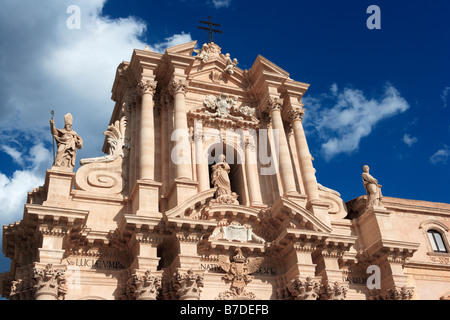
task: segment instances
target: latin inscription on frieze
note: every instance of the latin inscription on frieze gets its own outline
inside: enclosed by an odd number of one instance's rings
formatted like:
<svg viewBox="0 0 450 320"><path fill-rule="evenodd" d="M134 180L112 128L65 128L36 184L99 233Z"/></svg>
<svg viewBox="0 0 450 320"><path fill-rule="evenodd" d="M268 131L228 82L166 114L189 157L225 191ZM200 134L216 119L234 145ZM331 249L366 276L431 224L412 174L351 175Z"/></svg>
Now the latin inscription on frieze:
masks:
<svg viewBox="0 0 450 320"><path fill-rule="evenodd" d="M360 285L366 285L368 277L367 274L364 274L360 272L349 272L349 273L344 275L342 279L344 281L342 282L347 282L351 284Z"/></svg>
<svg viewBox="0 0 450 320"><path fill-rule="evenodd" d="M200 265L200 269L215 273L225 273L224 271L219 264L211 263L201 263ZM276 274L274 269L272 268L274 267L266 266L261 266L257 271L252 274L269 275L274 275Z"/></svg>
<svg viewBox="0 0 450 320"><path fill-rule="evenodd" d="M89 269L108 270L120 270L125 268L120 261L111 259L93 258L86 258L78 257L74 258L68 257L70 258L65 259L65 263L69 266Z"/></svg>

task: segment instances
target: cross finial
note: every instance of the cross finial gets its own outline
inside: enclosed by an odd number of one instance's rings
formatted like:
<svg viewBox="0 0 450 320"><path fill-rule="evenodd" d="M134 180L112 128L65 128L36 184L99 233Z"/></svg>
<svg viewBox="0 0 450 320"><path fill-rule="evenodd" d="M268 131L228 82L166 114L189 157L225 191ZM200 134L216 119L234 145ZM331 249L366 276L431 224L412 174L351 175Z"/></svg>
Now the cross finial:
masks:
<svg viewBox="0 0 450 320"><path fill-rule="evenodd" d="M223 32L219 30L215 29L213 29L213 26L220 27L222 26L220 24L212 23L211 20L211 16L208 16L208 22L200 20L198 21L203 24L208 25L208 27L200 26L198 28L206 31L205 33L207 36L207 42L213 42L215 34L218 33L222 34Z"/></svg>

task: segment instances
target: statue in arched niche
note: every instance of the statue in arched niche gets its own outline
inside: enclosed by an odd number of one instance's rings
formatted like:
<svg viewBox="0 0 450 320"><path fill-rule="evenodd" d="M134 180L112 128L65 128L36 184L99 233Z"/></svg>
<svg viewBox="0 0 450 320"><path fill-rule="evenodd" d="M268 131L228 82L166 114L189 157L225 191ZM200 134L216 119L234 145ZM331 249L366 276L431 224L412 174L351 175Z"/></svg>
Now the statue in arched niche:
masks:
<svg viewBox="0 0 450 320"><path fill-rule="evenodd" d="M212 166L212 174L211 181L216 189L216 202L220 203L235 204L240 204L237 200L238 195L231 190L231 185L229 177L230 167L226 161L225 155L221 154L218 158L218 162Z"/></svg>

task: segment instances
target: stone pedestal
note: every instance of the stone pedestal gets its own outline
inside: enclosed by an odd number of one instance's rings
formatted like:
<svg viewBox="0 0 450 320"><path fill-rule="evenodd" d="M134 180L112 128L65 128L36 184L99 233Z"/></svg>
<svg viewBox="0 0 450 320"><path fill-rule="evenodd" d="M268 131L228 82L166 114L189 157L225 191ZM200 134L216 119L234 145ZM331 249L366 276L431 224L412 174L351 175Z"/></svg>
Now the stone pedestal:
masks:
<svg viewBox="0 0 450 320"><path fill-rule="evenodd" d="M314 214L320 221L326 225L331 228L331 222L330 217L328 211L329 207L329 203L327 203L321 200L317 199L313 200L309 200L306 204L306 208Z"/></svg>
<svg viewBox="0 0 450 320"><path fill-rule="evenodd" d="M69 202L70 198L70 194L73 187L74 182L75 174L72 169L53 166L51 169L47 170L44 188L47 193L47 198L43 205L62 205Z"/></svg>
<svg viewBox="0 0 450 320"><path fill-rule="evenodd" d="M197 189L198 183L199 182L186 179L175 179L167 195L169 208L173 208L177 206L186 200L198 193Z"/></svg>
<svg viewBox="0 0 450 320"><path fill-rule="evenodd" d="M162 216L159 209L159 202L160 190L162 183L150 180L138 180L136 183L130 196L132 203L132 212L139 216L158 217Z"/></svg>

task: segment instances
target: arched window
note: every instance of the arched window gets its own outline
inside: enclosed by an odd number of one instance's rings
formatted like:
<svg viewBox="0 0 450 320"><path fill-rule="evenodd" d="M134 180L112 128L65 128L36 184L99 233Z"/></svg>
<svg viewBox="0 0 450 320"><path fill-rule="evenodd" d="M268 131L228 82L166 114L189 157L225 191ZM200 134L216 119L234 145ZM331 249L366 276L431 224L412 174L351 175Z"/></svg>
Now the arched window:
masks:
<svg viewBox="0 0 450 320"><path fill-rule="evenodd" d="M448 252L443 239L441 233L433 229L429 229L427 232L428 237L433 250L435 252L447 253Z"/></svg>

